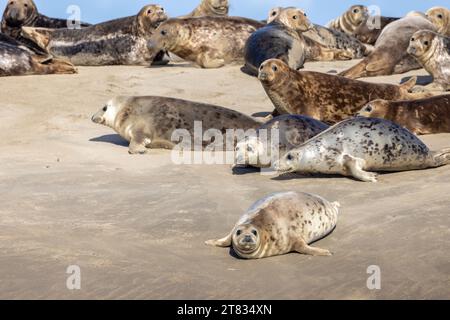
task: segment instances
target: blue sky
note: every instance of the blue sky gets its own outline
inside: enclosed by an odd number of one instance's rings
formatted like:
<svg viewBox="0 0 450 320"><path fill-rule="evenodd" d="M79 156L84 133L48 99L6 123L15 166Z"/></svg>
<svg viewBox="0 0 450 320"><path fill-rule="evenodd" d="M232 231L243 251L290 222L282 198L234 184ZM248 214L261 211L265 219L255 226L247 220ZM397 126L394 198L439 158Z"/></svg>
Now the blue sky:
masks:
<svg viewBox="0 0 450 320"><path fill-rule="evenodd" d="M382 9L382 14L386 16L402 16L410 11L415 10L425 11L429 8L435 6L443 6L450 7L450 0L372 0L368 1L362 0L230 0L231 6L231 15L242 16L258 19L262 19L266 17L267 13L272 7L279 6L295 6L305 9L314 23L324 24L333 18L339 15L349 7L354 4L377 5ZM151 3L157 3L163 5L170 16L175 16L188 13L196 6L199 0L157 0L153 1L145 0L34 0L41 13L54 17L67 17L66 8L70 5L80 5L82 16L82 20L93 23L104 21L119 17L136 14L142 6ZM7 0L0 0L0 8L6 7Z"/></svg>

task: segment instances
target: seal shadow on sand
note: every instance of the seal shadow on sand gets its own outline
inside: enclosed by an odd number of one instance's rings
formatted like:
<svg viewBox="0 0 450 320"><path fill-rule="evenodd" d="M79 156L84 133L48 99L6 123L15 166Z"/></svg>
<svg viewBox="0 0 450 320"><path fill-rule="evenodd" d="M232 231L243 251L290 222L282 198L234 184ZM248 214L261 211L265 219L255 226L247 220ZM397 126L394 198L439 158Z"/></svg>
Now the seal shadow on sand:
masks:
<svg viewBox="0 0 450 320"><path fill-rule="evenodd" d="M116 134L108 134L110 135L105 135L95 138L90 139L89 141L92 142L101 142L108 143L120 146L127 147L129 146L129 142L122 138L120 135Z"/></svg>
<svg viewBox="0 0 450 320"><path fill-rule="evenodd" d="M349 179L358 182L365 183L353 177L349 176L345 176L337 174L321 174L319 173L315 174L301 173L303 174L297 173L285 173L278 176L271 178L271 180L276 181L302 180L314 178L315 179L329 179L334 178L345 179ZM397 174L402 172L376 172L379 177L382 177Z"/></svg>
<svg viewBox="0 0 450 320"><path fill-rule="evenodd" d="M417 80L416 85L424 86L432 83L433 81L433 77L431 76L417 76ZM406 77L402 78L400 84L402 84L410 80L412 77L408 76L410 77Z"/></svg>

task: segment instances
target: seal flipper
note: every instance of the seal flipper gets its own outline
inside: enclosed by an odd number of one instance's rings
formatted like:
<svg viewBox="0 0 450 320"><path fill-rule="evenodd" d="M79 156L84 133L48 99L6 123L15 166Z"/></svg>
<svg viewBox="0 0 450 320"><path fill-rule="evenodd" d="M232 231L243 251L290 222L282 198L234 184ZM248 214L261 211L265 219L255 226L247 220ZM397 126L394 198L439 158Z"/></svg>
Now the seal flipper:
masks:
<svg viewBox="0 0 450 320"><path fill-rule="evenodd" d="M21 35L25 38L31 41L37 45L40 48L46 52L48 52L48 46L50 42L52 37L53 29L41 28L26 27L22 27Z"/></svg>
<svg viewBox="0 0 450 320"><path fill-rule="evenodd" d="M443 166L448 165L450 164L450 148L447 148L435 153L434 152L433 158L434 162L433 166L435 167L439 167Z"/></svg>
<svg viewBox="0 0 450 320"><path fill-rule="evenodd" d="M403 90L409 92L414 88L417 83L418 78L417 76L413 76L407 81L400 85L401 90Z"/></svg>
<svg viewBox="0 0 450 320"><path fill-rule="evenodd" d="M370 172L364 171L363 168L365 161L362 159L353 157L353 156L345 154L344 156L343 154L343 165L346 170L345 175L349 174L355 178L362 181L367 182L377 182L377 174Z"/></svg>
<svg viewBox="0 0 450 320"><path fill-rule="evenodd" d="M307 255L318 256L332 256L332 253L328 250L309 246L303 239L299 239L293 246L293 250L299 253Z"/></svg>
<svg viewBox="0 0 450 320"><path fill-rule="evenodd" d="M230 247L232 243L232 233L221 239L215 240L209 240L205 242L206 245L220 247Z"/></svg>

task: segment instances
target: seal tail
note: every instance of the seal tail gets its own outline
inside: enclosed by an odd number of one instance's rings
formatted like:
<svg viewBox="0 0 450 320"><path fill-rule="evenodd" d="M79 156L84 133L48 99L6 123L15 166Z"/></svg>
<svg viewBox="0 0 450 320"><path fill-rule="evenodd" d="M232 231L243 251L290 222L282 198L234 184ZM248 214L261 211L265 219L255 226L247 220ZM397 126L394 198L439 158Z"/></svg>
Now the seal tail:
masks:
<svg viewBox="0 0 450 320"><path fill-rule="evenodd" d="M445 166L450 164L450 148L447 148L435 153L433 156L434 162L434 166L437 167Z"/></svg>

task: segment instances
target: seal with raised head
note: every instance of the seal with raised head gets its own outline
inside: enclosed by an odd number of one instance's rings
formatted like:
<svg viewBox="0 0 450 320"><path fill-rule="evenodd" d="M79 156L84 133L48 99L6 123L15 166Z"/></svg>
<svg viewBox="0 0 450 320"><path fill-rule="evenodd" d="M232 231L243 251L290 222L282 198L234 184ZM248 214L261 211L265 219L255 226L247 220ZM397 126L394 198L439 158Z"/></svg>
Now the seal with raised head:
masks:
<svg viewBox="0 0 450 320"><path fill-rule="evenodd" d="M253 204L249 209L239 220L229 235L222 239L205 241L207 245L221 247L232 247L237 256L243 259L259 259L296 252L307 255L320 256L331 256L332 254L329 250L313 247L309 245L330 235L336 227L340 206L338 202L330 202L320 196L297 192L284 192L271 194Z"/></svg>
<svg viewBox="0 0 450 320"><path fill-rule="evenodd" d="M160 25L148 43L149 49L155 53L162 50L166 50L185 60L193 62L203 68L220 68L227 64L244 62L244 53L245 43L252 33L260 28L265 27L263 23L251 19L236 17L201 17L197 18L170 19Z"/></svg>
<svg viewBox="0 0 450 320"><path fill-rule="evenodd" d="M316 24L312 24L312 28L309 30L301 33L305 38L332 49L338 49L347 51L350 57L355 59L363 57L370 53L373 47L362 43L355 38L342 32L324 27ZM270 10L268 20L267 20L269 24L274 21L283 10L286 10L290 8L283 9L282 7L277 7Z"/></svg>
<svg viewBox="0 0 450 320"><path fill-rule="evenodd" d="M237 144L235 151L235 167L245 167L250 166L258 168L267 168L271 167L273 161L278 159L289 151L299 146L310 139L329 128L329 126L315 119L306 116L296 115L282 115L271 120L263 125L257 130L256 135L246 137Z"/></svg>
<svg viewBox="0 0 450 320"><path fill-rule="evenodd" d="M53 28L55 29L60 28L68 28L68 19L62 19L50 18L39 13L36 5L33 0L12 0L8 2L3 14L1 25L1 32L15 38L20 38L21 27L26 26L34 27ZM80 22L80 27L88 27L90 24Z"/></svg>
<svg viewBox="0 0 450 320"><path fill-rule="evenodd" d="M186 18L191 17L214 16L227 16L229 11L229 0L201 0L201 3L189 14L182 17Z"/></svg>
<svg viewBox="0 0 450 320"><path fill-rule="evenodd" d="M380 16L369 16L366 22L362 24L354 30L353 35L356 39L362 42L370 45L374 45L378 39L385 27L391 23L400 19L400 18Z"/></svg>
<svg viewBox="0 0 450 320"><path fill-rule="evenodd" d="M276 108L275 114L297 114L306 115L327 123L333 124L353 116L365 105L374 99L403 100L415 99L430 96L430 93L413 93L407 92L416 84L416 77L401 85L379 84L360 81L323 73L306 71L299 71L291 69L282 60L272 59L262 63L259 74L259 78L267 94Z"/></svg>
<svg viewBox="0 0 450 320"><path fill-rule="evenodd" d="M422 65L424 69L432 75L434 82L430 85L426 87L440 91L445 91L450 90L450 38L441 35L432 31L423 30L416 32L412 37L407 52L411 55L416 58L418 62Z"/></svg>
<svg viewBox="0 0 450 320"><path fill-rule="evenodd" d="M172 149L176 144L172 139L175 131L180 130L188 134L192 140L189 146L193 147L199 145L203 147L211 145L216 141L195 140L195 122L199 121L204 130L214 130L220 134L221 139L225 136L227 130L245 130L255 129L262 125L259 121L236 111L217 106L170 98L150 96L146 97L127 97L121 96L111 100L92 117L92 122L110 127L118 133L121 137L130 142L129 149L129 154L145 154L151 149L161 148L166 149ZM199 138L203 140L203 135Z"/></svg>
<svg viewBox="0 0 450 320"><path fill-rule="evenodd" d="M409 71L421 68L420 64L411 56L406 52L412 35L417 31L422 30L429 30L434 31L435 27L427 18L416 13L409 13L406 17L388 24L382 32L375 45L375 50L367 57L351 68L340 73L340 75L353 79L364 77L371 77L385 75L400 74Z"/></svg>
<svg viewBox="0 0 450 320"><path fill-rule="evenodd" d="M363 108L357 115L372 118L380 118L392 121L406 128L417 135L433 134L446 133L450 133L450 95L444 95L424 99L405 101L394 101L378 100L372 101Z"/></svg>
<svg viewBox="0 0 450 320"><path fill-rule="evenodd" d="M291 150L274 165L275 169L281 173L293 172L304 173L336 174L351 177L366 182L377 182L377 172L397 172L435 168L450 164L450 148L437 152L430 151L427 146L412 133L406 129L388 120L358 117L343 121L313 138L298 148Z"/></svg>
<svg viewBox="0 0 450 320"><path fill-rule="evenodd" d="M256 31L248 38L245 48L245 65L242 70L250 75L257 76L260 65L265 61L272 58L277 58L283 61L292 68L297 70L303 67L307 57L307 45L301 33L309 30L312 26L304 11L296 8L289 8L283 10L266 26Z"/></svg>
<svg viewBox="0 0 450 320"><path fill-rule="evenodd" d="M24 27L22 33L24 37L36 43L39 47L56 56L66 58L76 65L90 66L113 65L148 65L153 61L159 63L164 63L164 52L158 52L155 59L147 47L147 42L156 28L168 18L163 8L158 5L148 5L141 9L137 15L105 22L81 29L51 29Z"/></svg>
<svg viewBox="0 0 450 320"><path fill-rule="evenodd" d="M325 27L343 32L350 35L353 35L356 29L366 22L369 17L369 12L367 7L362 5L355 5L346 10L342 15L331 21Z"/></svg>
<svg viewBox="0 0 450 320"><path fill-rule="evenodd" d="M448 8L442 7L434 7L430 9L426 12L426 14L427 18L434 24L437 29L437 32L445 36L450 37L450 11Z"/></svg>
<svg viewBox="0 0 450 320"><path fill-rule="evenodd" d="M42 56L36 53L16 40L4 34L0 34L0 76L38 75L49 74L70 74L77 73L76 68L69 62L61 59L57 59L50 56Z"/></svg>

